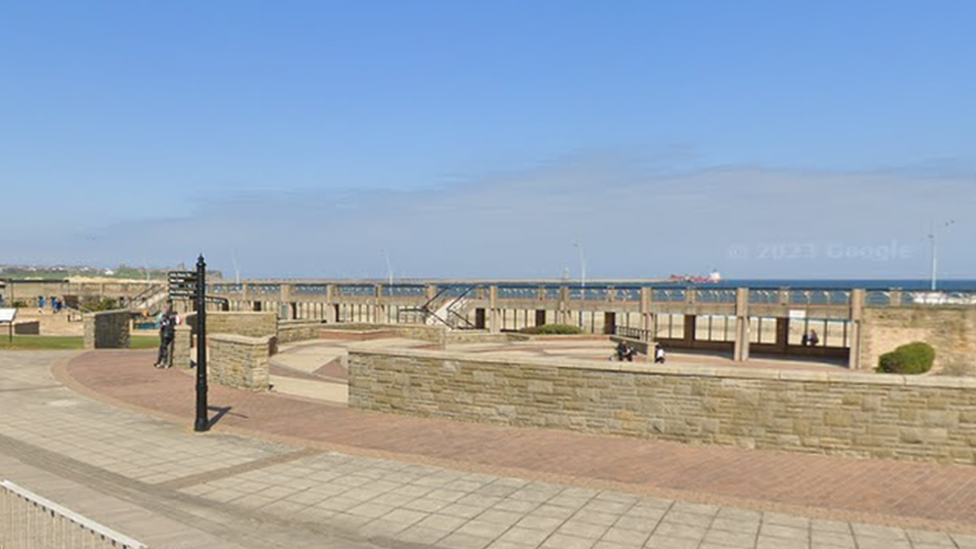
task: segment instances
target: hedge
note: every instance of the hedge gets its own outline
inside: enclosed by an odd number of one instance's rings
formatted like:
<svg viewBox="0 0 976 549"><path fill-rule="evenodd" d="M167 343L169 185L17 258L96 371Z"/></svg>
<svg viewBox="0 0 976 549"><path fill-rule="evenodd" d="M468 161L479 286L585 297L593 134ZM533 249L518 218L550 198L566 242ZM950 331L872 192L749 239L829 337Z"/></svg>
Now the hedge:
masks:
<svg viewBox="0 0 976 549"><path fill-rule="evenodd" d="M913 374L920 374L930 371L935 358L935 351L931 345L923 342L915 342L900 346L893 351L884 354L879 357L878 373Z"/></svg>
<svg viewBox="0 0 976 549"><path fill-rule="evenodd" d="M584 333L582 329L574 325L558 324L546 324L546 325L524 328L520 330L520 333L535 335L576 335Z"/></svg>

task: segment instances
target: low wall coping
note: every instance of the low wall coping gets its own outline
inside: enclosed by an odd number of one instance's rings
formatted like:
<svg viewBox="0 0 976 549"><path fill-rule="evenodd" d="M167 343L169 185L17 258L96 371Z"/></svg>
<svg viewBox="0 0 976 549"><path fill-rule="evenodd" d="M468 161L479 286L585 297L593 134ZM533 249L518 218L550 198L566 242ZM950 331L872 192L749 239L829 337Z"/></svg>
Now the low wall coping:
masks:
<svg viewBox="0 0 976 549"><path fill-rule="evenodd" d="M313 320L294 319L290 320L278 320L278 324L282 327L287 326L306 326L326 325L325 321L319 320Z"/></svg>
<svg viewBox="0 0 976 549"><path fill-rule="evenodd" d="M322 329L322 333L332 333L355 334L387 334L391 332L392 328L383 329L379 328L375 329L349 329L335 328L334 325L324 324L327 326L332 326L334 327Z"/></svg>
<svg viewBox="0 0 976 549"><path fill-rule="evenodd" d="M911 376L891 374L879 374L801 371L751 368L681 365L664 365L649 363L583 361L576 359L522 357L516 358L474 356L470 354L436 350L396 349L381 349L352 345L347 350L352 354L394 356L496 364L500 366L530 366L584 370L680 376L767 380L897 386L914 386L961 389L976 389L976 378L929 376Z"/></svg>
<svg viewBox="0 0 976 549"><path fill-rule="evenodd" d="M130 315L133 313L128 309L116 309L112 310L98 311L82 313L83 316L94 317L107 315L126 314Z"/></svg>
<svg viewBox="0 0 976 549"><path fill-rule="evenodd" d="M222 334L213 334L208 336L211 341L221 341L244 344L255 345L269 344L274 337L274 336L251 337L233 334L220 333Z"/></svg>

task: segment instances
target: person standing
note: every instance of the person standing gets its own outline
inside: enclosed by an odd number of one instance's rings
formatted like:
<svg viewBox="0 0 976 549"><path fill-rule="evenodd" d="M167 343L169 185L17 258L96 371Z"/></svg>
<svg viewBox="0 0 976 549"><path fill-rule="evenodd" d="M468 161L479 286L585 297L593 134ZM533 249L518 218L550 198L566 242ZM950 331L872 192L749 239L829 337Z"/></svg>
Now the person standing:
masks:
<svg viewBox="0 0 976 549"><path fill-rule="evenodd" d="M157 360L153 367L160 368L168 368L172 366L173 358L173 350L175 339L175 330L180 321L179 317L173 310L173 304L171 300L167 300L165 309L159 316L160 343Z"/></svg>
<svg viewBox="0 0 976 549"><path fill-rule="evenodd" d="M815 330L811 330L810 332L809 341L809 345L812 346L817 346L819 342L819 338Z"/></svg>

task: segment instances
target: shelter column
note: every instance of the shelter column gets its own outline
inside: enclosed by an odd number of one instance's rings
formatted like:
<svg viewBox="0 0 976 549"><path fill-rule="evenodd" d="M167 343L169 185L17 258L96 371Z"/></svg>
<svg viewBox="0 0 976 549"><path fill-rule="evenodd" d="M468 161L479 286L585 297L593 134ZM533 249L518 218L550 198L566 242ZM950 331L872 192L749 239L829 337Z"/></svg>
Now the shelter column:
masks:
<svg viewBox="0 0 976 549"><path fill-rule="evenodd" d="M558 307L558 317L557 323L562 324L570 324L570 319L569 306L568 302L569 290L567 286L560 286L560 295Z"/></svg>
<svg viewBox="0 0 976 549"><path fill-rule="evenodd" d="M853 289L851 293L851 307L848 337L849 352L848 367L851 370L859 370L864 367L861 361L861 338L863 314L863 309L865 301L866 293L864 289Z"/></svg>
<svg viewBox="0 0 976 549"><path fill-rule="evenodd" d="M279 287L279 298L280 302L279 309L279 314L285 313L282 315L285 320L293 320L297 317L296 310L297 308L295 304L292 300L292 285L288 283L281 283Z"/></svg>
<svg viewBox="0 0 976 549"><path fill-rule="evenodd" d="M334 302L335 284L326 284L325 301L325 319L327 323L335 323L337 320L336 307Z"/></svg>
<svg viewBox="0 0 976 549"><path fill-rule="evenodd" d="M488 310L489 316L489 333L500 333L501 329L500 315L497 306L497 286L493 285L489 287L489 306Z"/></svg>
<svg viewBox="0 0 976 549"><path fill-rule="evenodd" d="M388 313L387 315L388 307L384 299L384 284L376 284L374 294L375 298L374 311L374 318L373 316L374 323L378 323L385 324L389 323Z"/></svg>
<svg viewBox="0 0 976 549"><path fill-rule="evenodd" d="M736 329L733 361L742 362L748 360L749 356L750 333L749 326L749 290L746 288L738 288L736 295Z"/></svg>

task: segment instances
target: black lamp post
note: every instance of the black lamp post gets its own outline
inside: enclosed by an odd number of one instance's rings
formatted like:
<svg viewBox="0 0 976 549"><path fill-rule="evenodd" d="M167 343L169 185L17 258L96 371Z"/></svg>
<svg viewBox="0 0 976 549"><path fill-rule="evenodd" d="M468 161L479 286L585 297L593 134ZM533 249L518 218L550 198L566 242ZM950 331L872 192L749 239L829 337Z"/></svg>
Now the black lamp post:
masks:
<svg viewBox="0 0 976 549"><path fill-rule="evenodd" d="M196 266L197 270L196 303L197 353L196 414L194 431L199 432L208 431L209 427L207 399L207 363L206 334L206 286L205 275L206 265L202 253L198 259Z"/></svg>

